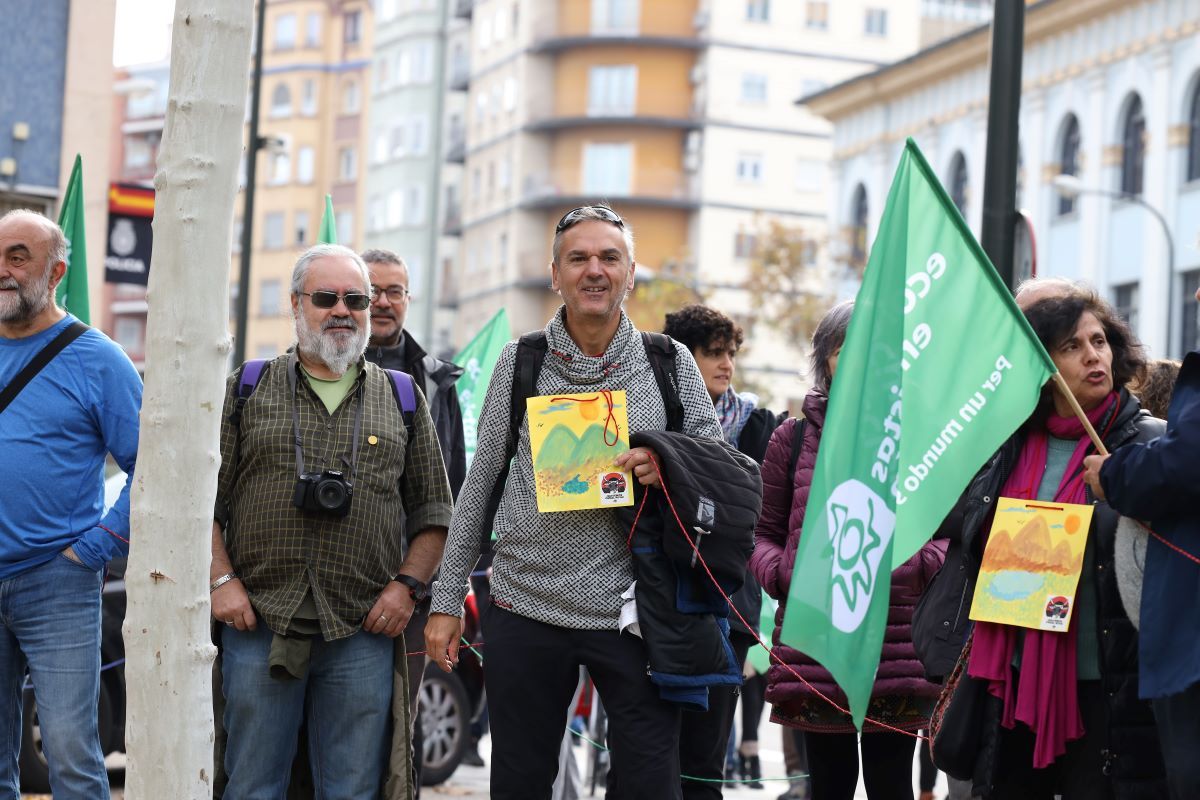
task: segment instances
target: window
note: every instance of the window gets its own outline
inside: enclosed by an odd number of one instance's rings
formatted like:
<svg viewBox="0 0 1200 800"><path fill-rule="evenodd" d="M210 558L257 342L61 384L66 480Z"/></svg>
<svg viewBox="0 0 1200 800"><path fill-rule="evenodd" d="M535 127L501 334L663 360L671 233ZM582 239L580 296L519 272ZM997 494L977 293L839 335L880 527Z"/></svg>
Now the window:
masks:
<svg viewBox="0 0 1200 800"><path fill-rule="evenodd" d="M499 163L498 176L498 182L499 188L503 191L509 189L511 185L511 165L507 157Z"/></svg>
<svg viewBox="0 0 1200 800"><path fill-rule="evenodd" d="M874 8L869 8L865 10L864 33L869 36L877 36L882 37L887 35L888 12L886 9Z"/></svg>
<svg viewBox="0 0 1200 800"><path fill-rule="evenodd" d="M386 200L378 195L373 195L368 202L368 211L367 228L368 232L376 232L384 229L386 222Z"/></svg>
<svg viewBox="0 0 1200 800"><path fill-rule="evenodd" d="M818 160L801 158L796 161L795 186L796 191L807 193L818 193L824 191L824 179L826 168L826 162Z"/></svg>
<svg viewBox="0 0 1200 800"><path fill-rule="evenodd" d="M487 172L486 189L489 199L494 192L495 188L495 175L496 167L495 162L489 162L487 166Z"/></svg>
<svg viewBox="0 0 1200 800"><path fill-rule="evenodd" d="M507 36L508 11L504 7L498 7L496 11L493 29L493 37L494 41L499 42Z"/></svg>
<svg viewBox="0 0 1200 800"><path fill-rule="evenodd" d="M851 207L850 248L850 266L860 271L865 266L867 255L867 230L869 206L865 187L859 183L854 192Z"/></svg>
<svg viewBox="0 0 1200 800"><path fill-rule="evenodd" d="M767 102L767 76L759 73L743 73L741 87L741 102L749 104L763 104Z"/></svg>
<svg viewBox="0 0 1200 800"><path fill-rule="evenodd" d="M318 13L309 13L306 19L305 42L306 47L313 48L320 47L321 15Z"/></svg>
<svg viewBox="0 0 1200 800"><path fill-rule="evenodd" d="M260 316L277 316L281 314L282 286L278 279L267 279L260 282L259 293L259 306L258 310Z"/></svg>
<svg viewBox="0 0 1200 800"><path fill-rule="evenodd" d="M344 15L344 41L347 43L356 43L361 40L362 30L362 17L361 12L356 10L349 12Z"/></svg>
<svg viewBox="0 0 1200 800"><path fill-rule="evenodd" d="M633 114L636 103L637 81L637 67L632 65L626 66L595 66L590 69L589 80L588 115L593 116L620 116Z"/></svg>
<svg viewBox="0 0 1200 800"><path fill-rule="evenodd" d="M286 83L280 82L273 90L271 96L271 101L270 118L280 118L290 116L291 112L291 95L290 90Z"/></svg>
<svg viewBox="0 0 1200 800"><path fill-rule="evenodd" d="M299 247L303 247L309 242L311 230L310 223L310 214L306 211L296 211L294 215L294 244Z"/></svg>
<svg viewBox="0 0 1200 800"><path fill-rule="evenodd" d="M386 208L386 226L390 228L398 227L403 223L404 201L404 197L402 191L398 189L394 189L387 195Z"/></svg>
<svg viewBox="0 0 1200 800"><path fill-rule="evenodd" d="M828 87L828 83L824 80L813 78L806 78L801 81L799 97L803 98L821 91Z"/></svg>
<svg viewBox="0 0 1200 800"><path fill-rule="evenodd" d="M295 48L297 31L297 21L294 13L283 14L276 18L274 32L273 46L275 50L289 50Z"/></svg>
<svg viewBox="0 0 1200 800"><path fill-rule="evenodd" d="M378 4L378 22L384 22L389 21L397 16L397 0L382 0Z"/></svg>
<svg viewBox="0 0 1200 800"><path fill-rule="evenodd" d="M770 0L747 0L746 5L746 20L753 22L768 22L770 14Z"/></svg>
<svg viewBox="0 0 1200 800"><path fill-rule="evenodd" d="M428 41L423 41L415 44L411 49L411 83L428 84L433 80L433 72L434 52L432 43Z"/></svg>
<svg viewBox="0 0 1200 800"><path fill-rule="evenodd" d="M428 118L424 115L416 115L410 119L409 126L410 135L409 140L410 152L414 155L424 155L427 153L429 144L429 129Z"/></svg>
<svg viewBox="0 0 1200 800"><path fill-rule="evenodd" d="M263 226L263 250L280 249L284 247L284 214L280 212L269 212L264 215Z"/></svg>
<svg viewBox="0 0 1200 800"><path fill-rule="evenodd" d="M640 6L639 0L592 0L592 34L636 34L638 29Z"/></svg>
<svg viewBox="0 0 1200 800"><path fill-rule="evenodd" d="M317 111L317 88L315 79L308 78L303 80L302 88L301 114L305 116L315 116Z"/></svg>
<svg viewBox="0 0 1200 800"><path fill-rule="evenodd" d="M347 115L358 114L361 107L360 103L361 99L358 82L351 79L344 82L343 86L342 103L342 113Z"/></svg>
<svg viewBox="0 0 1200 800"><path fill-rule="evenodd" d="M1138 94L1133 94L1128 102L1123 123L1121 171L1120 182L1120 191L1126 194L1140 196L1143 191L1143 182L1145 151L1145 120L1142 103Z"/></svg>
<svg viewBox="0 0 1200 800"><path fill-rule="evenodd" d="M128 354L141 356L144 351L144 322L141 318L128 316L119 316L114 319L113 328L113 338Z"/></svg>
<svg viewBox="0 0 1200 800"><path fill-rule="evenodd" d="M372 163L379 164L384 163L389 160L389 135L385 132L380 132L375 135L373 146L371 150L371 157Z"/></svg>
<svg viewBox="0 0 1200 800"><path fill-rule="evenodd" d="M968 172L965 157L962 152L958 150L953 157L951 162L949 184L949 193L952 201L964 217L966 216L967 200Z"/></svg>
<svg viewBox="0 0 1200 800"><path fill-rule="evenodd" d="M753 234L740 231L735 234L734 251L734 257L740 259L747 259L751 258L755 255L757 248L757 237Z"/></svg>
<svg viewBox="0 0 1200 800"><path fill-rule="evenodd" d="M354 181L357 177L357 161L355 148L351 147L344 147L339 150L339 179L342 181Z"/></svg>
<svg viewBox="0 0 1200 800"><path fill-rule="evenodd" d="M760 183L763 175L763 157L761 153L750 153L744 152L739 154L736 169L736 176L739 181L747 183Z"/></svg>
<svg viewBox="0 0 1200 800"><path fill-rule="evenodd" d="M1198 79L1192 93L1189 117L1188 118L1187 167L1186 180L1191 181L1200 179L1200 79Z"/></svg>
<svg viewBox="0 0 1200 800"><path fill-rule="evenodd" d="M242 217L235 215L233 223L231 249L233 253L240 253L242 250L242 239L244 231L244 225Z"/></svg>
<svg viewBox="0 0 1200 800"><path fill-rule="evenodd" d="M1181 345L1179 351L1184 353L1194 350L1200 349L1200 314L1197 313L1200 306L1194 299L1195 294L1200 288L1200 270L1194 270L1182 274L1183 290L1181 295L1182 317ZM1167 355L1171 355L1169 347Z"/></svg>
<svg viewBox="0 0 1200 800"><path fill-rule="evenodd" d="M1113 305L1118 314L1123 318L1132 330L1137 330L1139 285L1136 281L1124 284L1113 286Z"/></svg>
<svg viewBox="0 0 1200 800"><path fill-rule="evenodd" d="M633 157L633 147L630 143L609 144L589 143L584 146L583 171L583 193L596 195L629 196L631 192Z"/></svg>
<svg viewBox="0 0 1200 800"><path fill-rule="evenodd" d="M154 154L154 146L147 137L139 135L125 136L124 155L124 165L126 169L138 169L148 166L153 162Z"/></svg>
<svg viewBox="0 0 1200 800"><path fill-rule="evenodd" d="M315 152L313 147L309 146L305 146L298 149L297 158L296 179L299 184L307 185L313 183L314 177Z"/></svg>
<svg viewBox="0 0 1200 800"><path fill-rule="evenodd" d="M409 225L422 225L425 221L425 193L422 185L410 185L405 192L405 223Z"/></svg>
<svg viewBox="0 0 1200 800"><path fill-rule="evenodd" d="M503 89L503 102L504 110L510 112L516 109L516 81L514 77L510 76L504 80Z"/></svg>
<svg viewBox="0 0 1200 800"><path fill-rule="evenodd" d="M1060 149L1059 173L1073 176L1078 174L1079 168L1079 158L1081 143L1080 127L1077 117L1073 114L1069 114L1064 124ZM1058 216L1070 214L1075 210L1076 198L1060 194L1058 200Z"/></svg>
<svg viewBox="0 0 1200 800"><path fill-rule="evenodd" d="M335 222L339 243L345 246L352 246L354 239L354 218L353 211L339 211L335 213Z"/></svg>
<svg viewBox="0 0 1200 800"><path fill-rule="evenodd" d="M828 29L829 5L828 0L809 0L806 4L806 10L805 23L807 28L814 30L819 30L823 31Z"/></svg>
<svg viewBox="0 0 1200 800"><path fill-rule="evenodd" d="M285 150L273 152L271 156L271 171L269 183L273 185L280 185L287 184L291 179L291 160L290 153Z"/></svg>

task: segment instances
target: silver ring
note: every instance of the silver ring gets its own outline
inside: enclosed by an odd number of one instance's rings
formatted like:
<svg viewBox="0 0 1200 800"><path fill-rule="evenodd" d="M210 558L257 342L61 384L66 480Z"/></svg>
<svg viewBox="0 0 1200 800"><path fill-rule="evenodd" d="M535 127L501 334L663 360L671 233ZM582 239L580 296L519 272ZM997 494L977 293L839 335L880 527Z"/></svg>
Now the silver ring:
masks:
<svg viewBox="0 0 1200 800"><path fill-rule="evenodd" d="M226 624L231 626L234 625L235 620L231 618L231 619L226 620Z"/></svg>
<svg viewBox="0 0 1200 800"><path fill-rule="evenodd" d="M387 621L388 617L385 615L381 614L378 619L382 621Z"/></svg>

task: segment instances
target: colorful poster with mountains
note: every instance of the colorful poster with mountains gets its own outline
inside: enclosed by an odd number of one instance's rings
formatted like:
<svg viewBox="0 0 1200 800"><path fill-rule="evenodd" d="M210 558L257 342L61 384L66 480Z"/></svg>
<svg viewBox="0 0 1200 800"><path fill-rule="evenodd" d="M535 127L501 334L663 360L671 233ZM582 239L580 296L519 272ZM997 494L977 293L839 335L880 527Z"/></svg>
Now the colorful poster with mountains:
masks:
<svg viewBox="0 0 1200 800"><path fill-rule="evenodd" d="M977 581L970 616L972 620L994 622L1042 630L1067 631L1073 615L1075 600L1093 508L1089 505L1036 502L1000 497Z"/></svg>
<svg viewBox="0 0 1200 800"><path fill-rule="evenodd" d="M629 450L626 396L624 391L603 390L593 393L530 397L527 405L537 504L540 512L548 512L628 506L633 504L633 482L631 473L615 467L615 458Z"/></svg>

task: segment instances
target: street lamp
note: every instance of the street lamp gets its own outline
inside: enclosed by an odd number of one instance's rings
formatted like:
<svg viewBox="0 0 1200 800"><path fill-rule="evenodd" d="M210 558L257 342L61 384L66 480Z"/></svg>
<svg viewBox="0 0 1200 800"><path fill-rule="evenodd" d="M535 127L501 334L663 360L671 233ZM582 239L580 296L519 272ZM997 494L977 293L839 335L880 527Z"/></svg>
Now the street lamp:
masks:
<svg viewBox="0 0 1200 800"><path fill-rule="evenodd" d="M1134 203L1148 211L1157 221L1161 227L1167 243L1167 254L1168 276L1166 325L1167 329L1165 356L1170 358L1173 330L1173 302L1175 279L1175 251L1174 240L1167 220L1159 210L1138 195L1122 191L1114 191L1085 186L1076 176L1068 174L1058 174L1053 180L1053 186L1059 195L1071 200L1082 194L1091 194Z"/></svg>

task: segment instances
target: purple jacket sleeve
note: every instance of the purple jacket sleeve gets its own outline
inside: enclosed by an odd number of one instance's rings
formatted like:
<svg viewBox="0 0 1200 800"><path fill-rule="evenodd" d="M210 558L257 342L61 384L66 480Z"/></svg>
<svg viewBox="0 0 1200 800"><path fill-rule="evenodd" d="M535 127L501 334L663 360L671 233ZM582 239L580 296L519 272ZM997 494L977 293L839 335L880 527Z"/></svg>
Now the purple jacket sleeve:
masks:
<svg viewBox="0 0 1200 800"><path fill-rule="evenodd" d="M750 570L770 597L783 600L779 571L783 563L789 531L788 526L792 497L790 476L786 474L790 455L793 430L796 420L792 418L776 428L769 442L761 469L763 488L762 509L755 532L755 549L749 562Z"/></svg>

